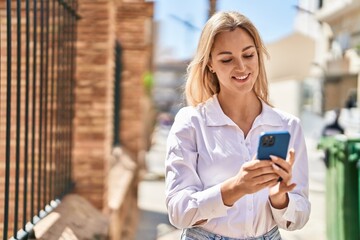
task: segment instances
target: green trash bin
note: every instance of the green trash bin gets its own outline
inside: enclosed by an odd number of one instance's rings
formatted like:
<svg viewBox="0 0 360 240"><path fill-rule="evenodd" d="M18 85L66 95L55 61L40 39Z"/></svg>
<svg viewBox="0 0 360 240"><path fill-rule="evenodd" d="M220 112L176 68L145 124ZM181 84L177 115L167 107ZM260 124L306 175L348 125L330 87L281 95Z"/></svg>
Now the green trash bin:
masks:
<svg viewBox="0 0 360 240"><path fill-rule="evenodd" d="M325 158L324 160L327 168L326 173L326 196L325 200L326 204L326 219L327 239L332 240L337 240L360 239L360 231L359 218L360 214L359 203L360 198L359 193L360 180L358 167L360 147L360 139L350 139L343 135L337 135L339 136L325 137L319 142L319 148L323 149L325 153Z"/></svg>

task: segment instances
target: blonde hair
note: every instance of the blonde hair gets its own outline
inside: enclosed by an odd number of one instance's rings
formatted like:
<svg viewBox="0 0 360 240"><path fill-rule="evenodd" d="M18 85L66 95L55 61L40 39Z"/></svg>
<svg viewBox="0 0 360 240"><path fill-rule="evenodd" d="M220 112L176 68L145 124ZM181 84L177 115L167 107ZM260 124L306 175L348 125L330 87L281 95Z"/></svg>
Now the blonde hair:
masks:
<svg viewBox="0 0 360 240"><path fill-rule="evenodd" d="M269 104L268 83L264 63L264 55L268 56L266 49L256 28L248 18L237 12L229 11L231 12L217 12L209 19L205 25L201 34L197 50L193 59L190 63L187 69L187 79L185 87L185 93L186 99L189 104L194 106L205 101L220 91L219 81L218 80L216 74L212 73L208 67L208 64L215 37L220 33L226 31L231 31L237 28L241 28L248 32L253 40L258 53L259 71L258 78L254 86L254 91L257 96L266 103Z"/></svg>

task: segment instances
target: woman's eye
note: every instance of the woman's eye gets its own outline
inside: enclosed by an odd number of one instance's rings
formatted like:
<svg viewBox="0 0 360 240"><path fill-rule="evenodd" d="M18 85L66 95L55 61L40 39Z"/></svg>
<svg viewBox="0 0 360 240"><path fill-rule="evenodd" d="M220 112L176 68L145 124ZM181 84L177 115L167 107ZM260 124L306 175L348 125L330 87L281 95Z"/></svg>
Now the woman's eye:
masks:
<svg viewBox="0 0 360 240"><path fill-rule="evenodd" d="M255 55L253 54L247 54L249 55L244 55L244 58L251 58Z"/></svg>
<svg viewBox="0 0 360 240"><path fill-rule="evenodd" d="M226 60L221 60L222 63L228 63L232 61L232 59L224 59Z"/></svg>

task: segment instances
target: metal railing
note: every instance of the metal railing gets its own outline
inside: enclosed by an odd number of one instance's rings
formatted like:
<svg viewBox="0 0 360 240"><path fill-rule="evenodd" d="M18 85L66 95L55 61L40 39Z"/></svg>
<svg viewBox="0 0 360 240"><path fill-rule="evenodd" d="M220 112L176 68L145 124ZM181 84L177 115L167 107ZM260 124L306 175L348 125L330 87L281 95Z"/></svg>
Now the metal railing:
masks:
<svg viewBox="0 0 360 240"><path fill-rule="evenodd" d="M0 191L3 195L0 199L0 230L3 239L27 239L31 234L31 230L35 224L57 206L61 198L72 189L71 168L72 133L74 76L75 72L76 40L77 0L1 0L0 5L0 141Z"/></svg>

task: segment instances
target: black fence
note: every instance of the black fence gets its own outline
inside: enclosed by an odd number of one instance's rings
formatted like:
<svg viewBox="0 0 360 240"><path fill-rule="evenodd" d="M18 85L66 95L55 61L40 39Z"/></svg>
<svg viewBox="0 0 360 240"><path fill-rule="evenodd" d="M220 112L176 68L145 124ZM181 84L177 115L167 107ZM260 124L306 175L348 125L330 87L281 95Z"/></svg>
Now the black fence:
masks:
<svg viewBox="0 0 360 240"><path fill-rule="evenodd" d="M0 197L0 230L3 239L26 239L30 237L34 225L56 207L64 195L72 190L71 169L73 104L74 98L74 84L76 44L77 0L0 0L0 7L0 61L0 190L3 196Z"/></svg>

